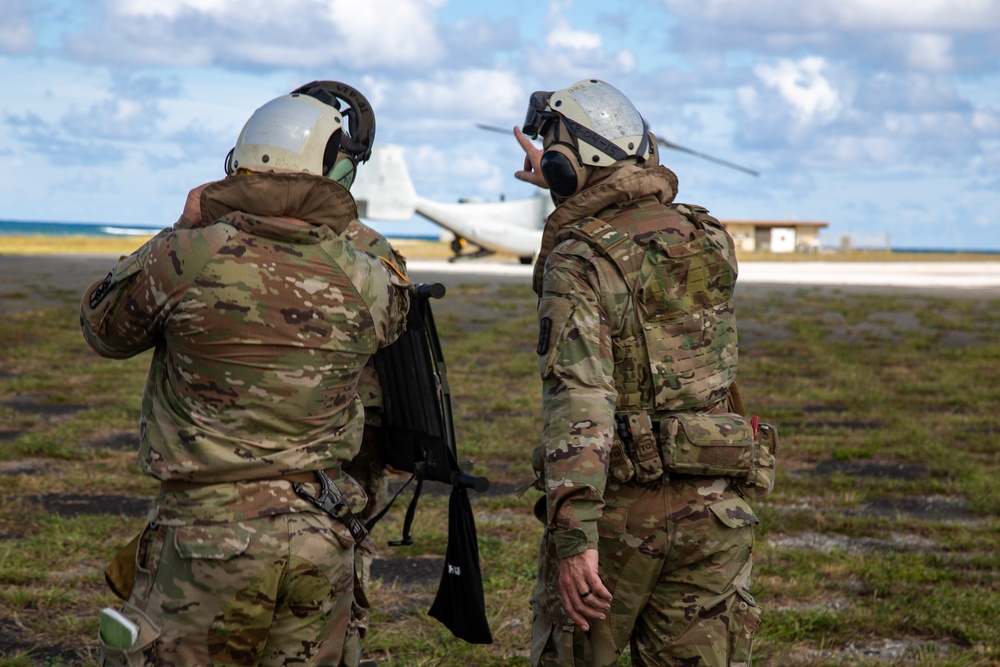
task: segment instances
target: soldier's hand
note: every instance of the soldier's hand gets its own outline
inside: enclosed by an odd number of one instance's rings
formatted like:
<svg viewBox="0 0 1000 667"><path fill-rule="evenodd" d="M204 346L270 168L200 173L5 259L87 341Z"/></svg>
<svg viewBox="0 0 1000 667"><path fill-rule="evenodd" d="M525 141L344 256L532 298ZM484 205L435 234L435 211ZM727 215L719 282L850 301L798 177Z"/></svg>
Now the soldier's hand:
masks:
<svg viewBox="0 0 1000 667"><path fill-rule="evenodd" d="M525 156L522 170L515 172L515 177L519 179L533 184L544 189L549 189L540 170L540 163L543 151L534 145L534 144L518 127L514 127L514 134L525 153Z"/></svg>
<svg viewBox="0 0 1000 667"><path fill-rule="evenodd" d="M560 592L564 607L569 618L584 631L588 631L590 627L589 619L604 620L606 612L610 610L611 594L604 585L598 574L598 551L591 549L571 557L561 559L559 567L559 580Z"/></svg>

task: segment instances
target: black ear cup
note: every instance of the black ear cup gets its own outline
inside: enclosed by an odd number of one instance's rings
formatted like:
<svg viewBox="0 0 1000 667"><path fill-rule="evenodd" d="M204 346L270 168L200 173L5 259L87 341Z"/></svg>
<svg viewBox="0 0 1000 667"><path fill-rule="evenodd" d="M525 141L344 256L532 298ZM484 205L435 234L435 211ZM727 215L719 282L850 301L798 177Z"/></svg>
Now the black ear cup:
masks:
<svg viewBox="0 0 1000 667"><path fill-rule="evenodd" d="M589 175L590 167L583 165L576 151L570 146L563 144L553 144L543 153L540 163L540 170L551 192L559 198L564 199L576 194L583 188Z"/></svg>
<svg viewBox="0 0 1000 667"><path fill-rule="evenodd" d="M651 167L659 165L659 150L658 143L655 136L652 132L646 132L649 140L648 154L644 162L644 166Z"/></svg>

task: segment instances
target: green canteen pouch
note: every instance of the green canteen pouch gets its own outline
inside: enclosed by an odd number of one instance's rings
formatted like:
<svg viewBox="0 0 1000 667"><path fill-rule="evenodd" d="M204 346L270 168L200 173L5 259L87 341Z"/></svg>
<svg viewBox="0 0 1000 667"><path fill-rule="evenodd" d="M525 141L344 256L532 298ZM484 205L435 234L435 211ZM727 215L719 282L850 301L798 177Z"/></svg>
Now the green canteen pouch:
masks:
<svg viewBox="0 0 1000 667"><path fill-rule="evenodd" d="M756 448L753 466L745 478L738 480L737 485L739 491L745 498L756 499L763 498L773 490L776 471L776 461L778 446L778 436L777 429L770 424L760 423L758 427L757 437L755 443Z"/></svg>
<svg viewBox="0 0 1000 667"><path fill-rule="evenodd" d="M754 469L755 443L751 423L746 417L733 413L682 413L671 416L660 423L663 460L668 471L681 474L716 477L721 476L744 478Z"/></svg>

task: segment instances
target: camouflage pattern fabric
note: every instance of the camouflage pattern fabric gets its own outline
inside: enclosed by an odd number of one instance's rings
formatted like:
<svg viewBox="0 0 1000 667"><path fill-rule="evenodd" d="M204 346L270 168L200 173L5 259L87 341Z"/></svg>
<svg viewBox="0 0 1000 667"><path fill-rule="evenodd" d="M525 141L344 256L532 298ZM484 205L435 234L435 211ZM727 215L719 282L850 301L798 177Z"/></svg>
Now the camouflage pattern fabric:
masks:
<svg viewBox="0 0 1000 667"><path fill-rule="evenodd" d="M759 612L748 600L753 512L724 477L704 477L691 489L682 478L664 476L652 481L608 482L617 411L642 411L657 424L672 414L721 411L736 373L736 327L731 298L737 274L732 241L718 222L696 207L673 205L677 179L667 168L625 165L559 206L547 221L546 234L557 242L549 249L535 287L539 297L539 372L543 382L543 434L546 520L534 606L533 657L541 664L611 664L633 634L633 650L642 652L649 664L738 664L735 637L757 623L730 625L732 607L741 610L738 599ZM558 592L558 561L590 549L599 550L602 581L616 594L612 609L630 609L611 617L616 642L608 644L610 632L591 632L590 642L582 642L583 633L565 632L565 618ZM701 663L684 661L692 644L704 655L720 656ZM726 623L706 623L696 619L702 605L707 613L725 616ZM630 528L603 529L618 511ZM710 591L710 600L691 599L693 589ZM700 537L688 550L682 543L695 533ZM589 663L579 651L596 657ZM681 625L678 614L694 626ZM671 367L673 359L687 360Z"/></svg>
<svg viewBox="0 0 1000 667"><path fill-rule="evenodd" d="M752 565L753 527L757 520L752 510L723 477L673 481L661 480L648 485L608 483L605 508L597 524L599 535L599 575L613 595L611 610L606 621L593 621L587 634L572 624L563 612L558 587L558 555L550 533L546 532L541 545L539 574L533 599L532 664L547 667L575 666L610 667L617 665L620 654L629 647L633 664L654 666L744 667L750 664L752 640L762 612L749 592L749 578Z"/></svg>
<svg viewBox="0 0 1000 667"><path fill-rule="evenodd" d="M382 393L377 374L372 365L368 364L363 371L358 386L358 392L365 410L365 427L361 447L357 455L343 467L344 472L360 484L367 496L369 502L356 514L362 522L366 522L382 509L386 501L388 489L388 471L378 456L380 437ZM351 637L357 637L357 642L347 642L341 665L359 665L362 656L361 643L370 628L370 609L368 599L371 565L378 552L373 539L368 539L355 548L355 601L352 609L349 630Z"/></svg>
<svg viewBox="0 0 1000 667"><path fill-rule="evenodd" d="M357 389L364 410L365 424L360 450L351 461L343 466L343 471L361 485L369 500L363 509L356 514L365 523L385 506L388 490L388 472L383 461L378 457L381 438L381 414L383 403L383 393L375 367L370 361L362 370ZM369 588L371 566L377 551L374 540L369 539L355 548L356 591L349 632L360 641L346 643L342 664L351 665L359 663L361 658L361 643L370 628L370 616L367 592ZM405 258L395 250L384 237L355 219L348 226L343 234L355 247L372 256L389 258L394 266L405 273Z"/></svg>
<svg viewBox="0 0 1000 667"><path fill-rule="evenodd" d="M359 642L349 630L354 581L353 562L353 541L346 527L317 512L303 511L235 522L178 526L149 526L142 536L137 557L137 581L132 595L120 612L141 626L138 642L130 651L102 647L104 665L155 665L164 667L233 666L339 665L346 644Z"/></svg>
<svg viewBox="0 0 1000 667"><path fill-rule="evenodd" d="M227 178L205 189L201 196L202 220L181 219L172 229L164 230L86 291L80 309L85 339L103 356L122 359L152 348L152 359L141 411L139 465L156 479L205 484L185 491L162 492L150 508L150 523L137 557L137 585L123 611L139 620L145 631L131 658L106 649L105 664L212 665L234 664L317 665L355 664L360 657L359 628L366 613L355 600L354 543L346 527L295 494L283 475L322 469L338 471L360 451L366 415L358 385L371 355L402 333L409 304L404 266L399 256L371 254L385 248L356 220L357 208L348 191L332 181L302 174L250 174ZM345 474L335 481L356 514L364 511L368 499L363 485Z"/></svg>
<svg viewBox="0 0 1000 667"><path fill-rule="evenodd" d="M708 476L723 476L746 477L753 466L755 455L753 431L749 420L740 415L729 413L680 413L667 418L661 426L661 451L667 469L681 473Z"/></svg>
<svg viewBox="0 0 1000 667"><path fill-rule="evenodd" d="M230 188L255 183L258 196L287 203L271 218L236 209L194 228L165 230L117 265L105 280L95 283L84 295L81 311L85 337L98 354L122 359L152 348L154 352L141 412L139 462L144 472L160 480L216 482L269 478L292 472L336 467L354 457L360 447L365 415L355 388L362 369L377 349L392 342L404 328L408 299L402 274L385 261L357 249L329 226L299 223L295 216L310 214L316 206L316 188L340 188L345 228L357 211L348 191L331 181L303 175L297 180L265 174L233 176L207 188L202 195L202 210L225 210Z"/></svg>

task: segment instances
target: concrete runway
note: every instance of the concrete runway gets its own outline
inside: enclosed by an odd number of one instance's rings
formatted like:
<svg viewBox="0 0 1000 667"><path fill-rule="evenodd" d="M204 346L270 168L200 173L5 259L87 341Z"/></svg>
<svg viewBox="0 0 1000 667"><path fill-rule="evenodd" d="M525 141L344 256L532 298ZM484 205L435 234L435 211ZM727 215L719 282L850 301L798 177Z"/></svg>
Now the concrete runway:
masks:
<svg viewBox="0 0 1000 667"><path fill-rule="evenodd" d="M790 261L786 262L743 262L740 266L739 285L819 286L853 288L907 288L944 294L966 292L980 297L994 295L1000 297L1000 261L966 262L939 261L935 262L849 262ZM409 272L422 281L436 280L446 284L458 282L471 282L481 279L500 282L531 282L532 266L510 261L483 259L454 262L415 259L407 262Z"/></svg>

